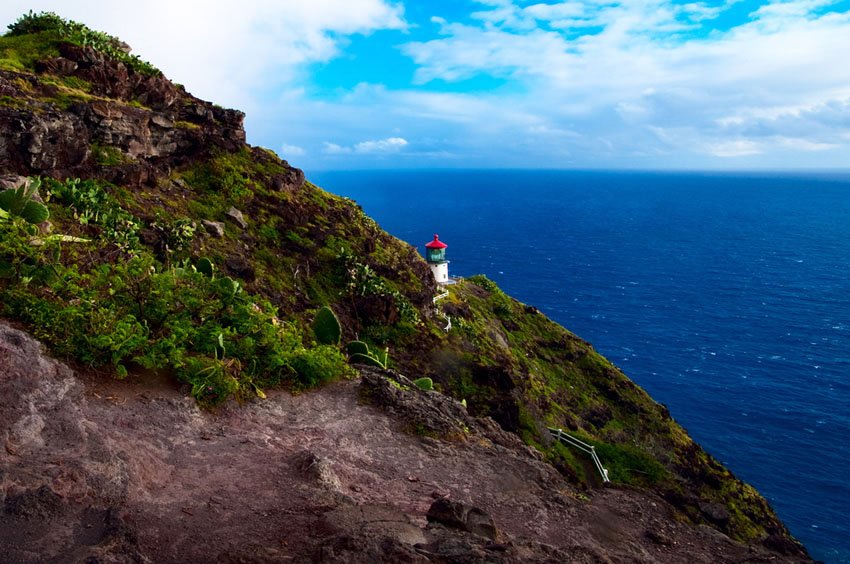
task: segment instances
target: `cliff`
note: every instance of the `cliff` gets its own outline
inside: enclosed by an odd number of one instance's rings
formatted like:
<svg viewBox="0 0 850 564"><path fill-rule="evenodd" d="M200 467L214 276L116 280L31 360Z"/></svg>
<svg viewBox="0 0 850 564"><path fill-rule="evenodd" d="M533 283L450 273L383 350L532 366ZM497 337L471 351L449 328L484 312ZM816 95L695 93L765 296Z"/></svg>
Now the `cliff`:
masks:
<svg viewBox="0 0 850 564"><path fill-rule="evenodd" d="M70 367L44 357L30 337L6 327L3 357L4 408L0 428L7 448L0 459L4 511L0 518L0 538L24 529L15 545L15 559L33 561L65 552L75 558L176 560L183 557L270 561L289 558L339 560L678 561L691 554L708 561L806 560L806 555L761 496L702 450L663 408L585 342L478 276L451 287L449 296L434 306L435 283L416 250L385 233L353 202L324 192L272 152L246 145L241 113L198 100L137 58L119 40L51 15L28 15L0 39L0 182L14 188L40 176L38 195L51 217L35 226L12 212L0 217L0 315L40 340ZM334 308L345 342L358 339L374 350L389 349L390 373L349 364L341 346L313 334L312 321L323 304ZM603 489L584 457L552 441L546 426L565 428L595 446L614 483ZM439 392L421 392L401 375L432 378ZM452 318L449 332L440 313Z"/></svg>

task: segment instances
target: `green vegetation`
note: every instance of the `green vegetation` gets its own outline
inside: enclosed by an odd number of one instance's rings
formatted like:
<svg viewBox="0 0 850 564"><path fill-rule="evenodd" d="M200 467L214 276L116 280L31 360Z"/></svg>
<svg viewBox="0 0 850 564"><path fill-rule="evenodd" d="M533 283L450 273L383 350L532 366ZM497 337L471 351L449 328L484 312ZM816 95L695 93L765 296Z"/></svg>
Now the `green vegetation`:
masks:
<svg viewBox="0 0 850 564"><path fill-rule="evenodd" d="M339 321L332 309L327 306L323 306L317 313L313 323L313 331L317 342L321 345L329 345L338 346L341 338L342 329Z"/></svg>
<svg viewBox="0 0 850 564"><path fill-rule="evenodd" d="M212 159L199 164L182 174L188 184L203 194L220 196L221 200L218 207L225 209L224 202L234 206L242 203L250 197L259 187L247 172L254 167L251 156L251 152L246 149L235 153L219 153Z"/></svg>
<svg viewBox="0 0 850 564"><path fill-rule="evenodd" d="M100 166L115 166L134 162L134 159L123 153L115 147L96 143L91 145L91 150L96 164Z"/></svg>
<svg viewBox="0 0 850 564"><path fill-rule="evenodd" d="M117 38L99 31L95 31L80 23L64 19L52 12L34 13L30 11L8 26L6 37L12 38L21 37L29 37L32 41L25 44L18 43L15 56L3 57L20 70L31 68L32 62L46 57L37 57L33 60L30 56L21 55L21 51L33 54L44 54L53 50L58 42L62 41L83 47L89 47L111 58L123 63L129 68L141 74L149 76L158 76L162 73L149 63L129 53L125 45ZM37 47L30 50L26 47Z"/></svg>
<svg viewBox="0 0 850 564"><path fill-rule="evenodd" d="M7 34L0 37L0 69L18 72L33 72L37 62L43 60L59 56L58 44L60 39L57 32L47 32L27 35L13 36Z"/></svg>
<svg viewBox="0 0 850 564"><path fill-rule="evenodd" d="M210 259L203 257L198 262L196 266L196 270L209 278L213 278L215 269L214 265Z"/></svg>
<svg viewBox="0 0 850 564"><path fill-rule="evenodd" d="M388 348L375 350L371 350L365 342L359 341L351 341L346 347L350 362L358 364L363 364L380 368L386 369L388 365Z"/></svg>
<svg viewBox="0 0 850 564"><path fill-rule="evenodd" d="M598 482L598 475L585 455L550 439L546 427L560 427L593 445L614 483L653 489L682 509L682 518L695 523L710 523L697 504L682 500L691 499L723 504L731 516L724 532L742 541L764 537L772 514L762 500L695 444L660 405L587 344L533 309L507 296L495 283L483 276L473 276L449 288L449 295L440 302L441 308L452 316L452 331L432 331L431 363L417 366L416 370L431 377L455 398L466 398L471 415L490 415L505 428L517 432L527 444L534 446L574 482L590 487Z"/></svg>
<svg viewBox="0 0 850 564"><path fill-rule="evenodd" d="M434 389L433 380L428 377L425 377L414 380L414 384L420 389L427 391L431 391Z"/></svg>
<svg viewBox="0 0 850 564"><path fill-rule="evenodd" d="M108 194L104 184L93 180L82 180L75 178L62 182L52 179L46 179L45 184L51 196L66 206L61 212L66 215L70 214L76 222L84 226L95 226L101 230L100 238L124 253L135 254L139 247L139 232L141 228L141 220L124 209L112 195Z"/></svg>
<svg viewBox="0 0 850 564"><path fill-rule="evenodd" d="M22 220L0 222L0 257L5 275L0 280L1 315L26 323L37 337L49 344L55 353L92 366L111 366L120 377L133 365L168 371L191 386L191 394L204 404L215 405L232 396L242 398L259 393L262 387L283 385L293 388L309 387L353 374L337 346L305 347L302 328L296 323L281 321L269 301L244 291L235 279L210 277L207 262L199 261L200 268L192 268L187 259L175 266L157 258L154 252L133 237L142 222L121 208L100 183L73 179L65 182L47 181L55 198L69 207L63 214L73 218L83 227L97 227L92 244L64 247L61 240L34 241ZM113 260L96 254L114 248Z"/></svg>
<svg viewBox="0 0 850 564"><path fill-rule="evenodd" d="M0 220L7 220L21 218L27 223L35 225L46 221L49 217L49 210L45 205L33 199L41 185L41 179L29 180L16 189L8 189L0 192Z"/></svg>

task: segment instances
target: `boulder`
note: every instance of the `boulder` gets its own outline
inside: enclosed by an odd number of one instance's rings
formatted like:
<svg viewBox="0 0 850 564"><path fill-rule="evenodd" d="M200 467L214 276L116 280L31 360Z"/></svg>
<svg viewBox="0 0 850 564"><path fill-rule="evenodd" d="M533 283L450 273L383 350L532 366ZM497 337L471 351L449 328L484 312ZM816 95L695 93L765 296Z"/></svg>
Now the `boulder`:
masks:
<svg viewBox="0 0 850 564"><path fill-rule="evenodd" d="M248 225L244 218L244 216L242 212L234 207L231 207L225 214L228 218L235 222L241 229L246 229Z"/></svg>
<svg viewBox="0 0 850 564"><path fill-rule="evenodd" d="M439 523L445 526L462 530L493 540L497 538L498 532L494 521L490 515L479 508L445 498L440 498L432 503L426 516L428 521Z"/></svg>
<svg viewBox="0 0 850 564"><path fill-rule="evenodd" d="M223 222L219 222L207 220L203 220L201 222L207 233L216 237L224 237L225 233L225 226Z"/></svg>

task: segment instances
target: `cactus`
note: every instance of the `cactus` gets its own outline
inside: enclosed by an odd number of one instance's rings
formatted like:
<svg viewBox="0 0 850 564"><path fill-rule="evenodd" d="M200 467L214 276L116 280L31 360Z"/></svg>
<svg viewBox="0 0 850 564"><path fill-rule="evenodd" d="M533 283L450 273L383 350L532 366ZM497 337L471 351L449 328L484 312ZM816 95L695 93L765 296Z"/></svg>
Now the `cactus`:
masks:
<svg viewBox="0 0 850 564"><path fill-rule="evenodd" d="M33 180L28 180L22 185L16 189L8 189L0 192L0 208L4 213L0 215L0 219L5 219L19 217L23 219L28 223L36 225L45 221L49 218L49 210L43 203L33 200L41 184L41 180L37 178Z"/></svg>
<svg viewBox="0 0 850 564"><path fill-rule="evenodd" d="M204 257L199 260L196 269L198 272L205 275L209 278L213 278L215 269L214 265L210 259Z"/></svg>
<svg viewBox="0 0 850 564"><path fill-rule="evenodd" d="M341 337L342 329L339 321L332 309L327 306L323 306L317 313L313 323L313 331L318 343L322 345L339 345Z"/></svg>
<svg viewBox="0 0 850 564"><path fill-rule="evenodd" d="M388 361L388 348L376 351L371 351L366 343L359 341L352 341L347 344L346 349L349 356L349 361L355 363L364 364L381 368L386 369Z"/></svg>
<svg viewBox="0 0 850 564"><path fill-rule="evenodd" d="M359 353L355 353L349 357L350 362L357 364L363 364L373 366L384 369L386 368L386 365L381 363L378 359L371 355L366 355Z"/></svg>
<svg viewBox="0 0 850 564"><path fill-rule="evenodd" d="M367 344L361 341L356 340L348 343L346 350L349 355L362 354L368 356L369 354L369 349Z"/></svg>
<svg viewBox="0 0 850 564"><path fill-rule="evenodd" d="M388 363L389 348L387 346L382 350L374 351L373 355L385 368Z"/></svg>
<svg viewBox="0 0 850 564"><path fill-rule="evenodd" d="M433 380L429 377L423 377L414 381L414 384L419 388L426 391L430 391L434 389Z"/></svg>
<svg viewBox="0 0 850 564"><path fill-rule="evenodd" d="M227 297L232 298L239 292L241 288L239 282L228 276L217 280L215 282L221 290L230 295Z"/></svg>

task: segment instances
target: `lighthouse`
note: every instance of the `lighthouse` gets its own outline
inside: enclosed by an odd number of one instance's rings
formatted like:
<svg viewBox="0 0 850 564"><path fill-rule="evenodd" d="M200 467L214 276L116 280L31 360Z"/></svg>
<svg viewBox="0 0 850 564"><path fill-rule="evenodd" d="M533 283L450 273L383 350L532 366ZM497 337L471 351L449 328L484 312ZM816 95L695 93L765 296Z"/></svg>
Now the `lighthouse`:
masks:
<svg viewBox="0 0 850 564"><path fill-rule="evenodd" d="M445 258L445 252L447 245L439 240L439 236L435 233L434 239L425 245L426 249L426 260L438 284L450 284L448 273L448 262Z"/></svg>

